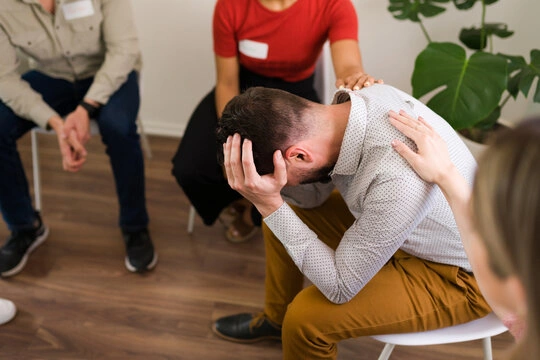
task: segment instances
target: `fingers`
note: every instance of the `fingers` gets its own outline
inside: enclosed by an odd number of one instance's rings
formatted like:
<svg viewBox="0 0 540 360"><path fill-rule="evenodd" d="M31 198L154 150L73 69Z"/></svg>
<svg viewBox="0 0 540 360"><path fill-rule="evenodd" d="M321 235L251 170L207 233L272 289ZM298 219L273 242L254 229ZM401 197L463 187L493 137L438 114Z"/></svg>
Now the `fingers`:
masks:
<svg viewBox="0 0 540 360"><path fill-rule="evenodd" d="M391 124L395 127L402 133L406 136L414 140L418 134L417 129L417 125L419 122L401 110L399 114L393 111L389 111L389 117Z"/></svg>
<svg viewBox="0 0 540 360"><path fill-rule="evenodd" d="M398 140L393 140L391 143L392 147L408 162L412 165L415 161L415 160L418 156L418 154L417 154L406 145L402 142Z"/></svg>
<svg viewBox="0 0 540 360"><path fill-rule="evenodd" d="M60 148L62 156L63 170L71 172L78 172L86 160L86 158L77 158L75 153L71 147L66 141L62 140L60 144Z"/></svg>
<svg viewBox="0 0 540 360"><path fill-rule="evenodd" d="M238 186L242 184L244 180L243 170L242 165L242 153L240 145L241 137L237 134L232 135L234 136L229 136L224 146L224 163L227 175L228 182L232 189L238 190Z"/></svg>
<svg viewBox="0 0 540 360"><path fill-rule="evenodd" d="M76 158L86 158L87 154L86 150L80 141L75 131L71 131L69 135L67 140L69 144L73 149L76 155Z"/></svg>
<svg viewBox="0 0 540 360"><path fill-rule="evenodd" d="M273 159L274 167L274 176L280 185L281 186L285 186L287 182L287 173L285 161L280 150L276 150L274 153Z"/></svg>
<svg viewBox="0 0 540 360"><path fill-rule="evenodd" d="M252 146L252 142L248 139L244 139L242 146L242 168L246 179L252 179L258 177L259 175L256 169L253 158Z"/></svg>
<svg viewBox="0 0 540 360"><path fill-rule="evenodd" d="M368 87L374 84L382 84L385 82L381 79L377 80L376 81L374 77L364 73L356 73L356 74L349 76L344 79L336 79L336 87L339 89L343 89L345 88L354 90L358 90L365 87Z"/></svg>
<svg viewBox="0 0 540 360"><path fill-rule="evenodd" d="M70 172L75 172L79 171L86 160L87 152L77 139L76 132L72 131L67 138L63 138L63 131L59 136L59 145L62 157L63 169Z"/></svg>

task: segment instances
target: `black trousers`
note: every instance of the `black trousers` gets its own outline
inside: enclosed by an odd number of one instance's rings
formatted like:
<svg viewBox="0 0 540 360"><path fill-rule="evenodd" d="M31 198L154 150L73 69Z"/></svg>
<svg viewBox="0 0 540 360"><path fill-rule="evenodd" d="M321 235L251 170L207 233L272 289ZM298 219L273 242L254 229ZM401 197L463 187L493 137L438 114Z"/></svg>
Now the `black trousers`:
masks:
<svg viewBox="0 0 540 360"><path fill-rule="evenodd" d="M172 172L178 183L206 225L212 225L216 220L223 209L242 197L239 193L231 189L217 160L218 147L223 145L217 143L215 133L218 121L217 113L215 105L215 87L210 93L206 95L193 112L177 151L172 160L173 165ZM280 79L264 77L241 67L240 72L240 87L242 92L253 86L260 86L281 89L316 102L321 102L313 86L313 76L299 82L287 82ZM254 223L260 225L261 221L261 215L254 209L252 216Z"/></svg>

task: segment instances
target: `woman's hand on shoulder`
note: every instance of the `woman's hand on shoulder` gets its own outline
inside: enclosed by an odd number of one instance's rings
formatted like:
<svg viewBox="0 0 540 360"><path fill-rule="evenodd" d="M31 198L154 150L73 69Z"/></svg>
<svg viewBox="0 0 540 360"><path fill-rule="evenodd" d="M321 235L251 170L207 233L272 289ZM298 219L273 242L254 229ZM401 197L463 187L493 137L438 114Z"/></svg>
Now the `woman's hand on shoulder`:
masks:
<svg viewBox="0 0 540 360"><path fill-rule="evenodd" d="M368 87L376 83L381 84L385 82L381 79L377 80L372 76L366 73L362 72L355 72L343 78L338 78L336 81L336 86L338 89L347 88L353 90L358 90L364 87Z"/></svg>
<svg viewBox="0 0 540 360"><path fill-rule="evenodd" d="M444 177L453 173L454 165L450 158L445 141L440 136L422 117L415 119L402 110L398 113L390 110L389 118L392 125L402 133L416 143L418 149L416 153L404 143L396 139L392 141L392 147L409 163L422 179L429 182L440 184Z"/></svg>

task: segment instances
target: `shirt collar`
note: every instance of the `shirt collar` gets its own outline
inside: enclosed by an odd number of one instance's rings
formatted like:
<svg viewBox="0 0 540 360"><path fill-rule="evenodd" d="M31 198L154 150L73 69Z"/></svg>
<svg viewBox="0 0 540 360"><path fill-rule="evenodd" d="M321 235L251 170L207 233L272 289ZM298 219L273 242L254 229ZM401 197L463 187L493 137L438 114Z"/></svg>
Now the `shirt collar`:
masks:
<svg viewBox="0 0 540 360"><path fill-rule="evenodd" d="M334 168L330 175L352 175L356 174L360 162L362 158L367 120L367 109L363 98L359 96L358 91L354 91L347 89L337 90L334 96L333 104L339 104L351 100L351 107L349 115L348 122L345 132L338 159Z"/></svg>

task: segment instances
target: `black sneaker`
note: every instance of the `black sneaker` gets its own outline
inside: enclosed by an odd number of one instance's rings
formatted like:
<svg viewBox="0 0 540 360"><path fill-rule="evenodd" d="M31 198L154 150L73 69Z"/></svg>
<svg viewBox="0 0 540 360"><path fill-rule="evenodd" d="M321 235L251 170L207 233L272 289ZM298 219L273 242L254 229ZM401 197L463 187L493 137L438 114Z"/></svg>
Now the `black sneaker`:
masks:
<svg viewBox="0 0 540 360"><path fill-rule="evenodd" d="M122 231L126 247L126 252L125 265L128 270L132 272L142 272L153 269L156 266L158 257L154 250L152 242L147 229L142 229L144 230L134 232Z"/></svg>
<svg viewBox="0 0 540 360"><path fill-rule="evenodd" d="M264 340L281 340L281 327L267 319L263 313L257 314L243 313L220 318L214 323L212 329L216 335L230 341L242 343L251 343Z"/></svg>
<svg viewBox="0 0 540 360"><path fill-rule="evenodd" d="M48 236L49 230L43 223L39 213L36 213L37 225L34 229L22 231L14 231L0 250L0 277L7 277L12 276L20 272L24 267L31 252L44 242Z"/></svg>

